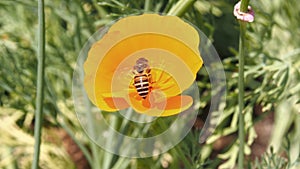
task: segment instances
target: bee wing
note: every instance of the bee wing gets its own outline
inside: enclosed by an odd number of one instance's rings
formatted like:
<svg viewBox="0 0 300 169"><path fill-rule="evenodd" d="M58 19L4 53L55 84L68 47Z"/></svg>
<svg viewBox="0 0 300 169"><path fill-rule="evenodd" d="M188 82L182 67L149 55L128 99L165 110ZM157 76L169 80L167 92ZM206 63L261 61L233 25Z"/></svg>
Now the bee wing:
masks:
<svg viewBox="0 0 300 169"><path fill-rule="evenodd" d="M118 67L114 73L112 80L111 92L113 96L123 96L123 97L133 90L134 90L133 79L134 75L132 71L133 71L132 67L130 66L127 66L123 67Z"/></svg>
<svg viewBox="0 0 300 169"><path fill-rule="evenodd" d="M131 68L129 67L118 67L115 71L111 72L106 72L106 74L101 75L103 80L107 80L111 81L110 87L106 88L110 90L103 90L95 91L95 95L99 96L96 98L95 103L101 110L112 112L116 111L130 107L128 103L125 98L132 89L131 78L132 80L132 75Z"/></svg>

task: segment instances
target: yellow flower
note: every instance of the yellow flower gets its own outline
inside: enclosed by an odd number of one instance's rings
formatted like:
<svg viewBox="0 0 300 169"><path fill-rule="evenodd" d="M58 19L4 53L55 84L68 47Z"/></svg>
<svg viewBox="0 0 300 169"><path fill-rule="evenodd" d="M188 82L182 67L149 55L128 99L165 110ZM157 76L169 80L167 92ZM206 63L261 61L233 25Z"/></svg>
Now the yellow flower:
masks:
<svg viewBox="0 0 300 169"><path fill-rule="evenodd" d="M138 16L130 16L122 19L113 24L107 33L97 42L93 45L88 54L88 58L84 64L85 75L84 84L88 96L93 103L102 110L112 112L131 107L137 112L153 116L167 116L177 114L187 109L192 105L193 101L192 97L179 94L191 86L195 79L197 74L203 63L198 50L199 42L199 36L197 31L191 26L175 16L162 16L155 14L145 14ZM151 70L149 78L149 93L145 99L141 97L134 85L134 80L133 67L139 58L144 58L149 61L149 66Z"/></svg>

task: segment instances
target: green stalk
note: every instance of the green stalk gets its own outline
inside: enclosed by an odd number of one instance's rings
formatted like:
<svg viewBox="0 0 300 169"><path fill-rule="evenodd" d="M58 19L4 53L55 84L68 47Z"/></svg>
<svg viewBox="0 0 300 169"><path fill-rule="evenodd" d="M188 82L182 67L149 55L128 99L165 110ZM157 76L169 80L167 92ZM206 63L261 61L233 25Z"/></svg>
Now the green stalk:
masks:
<svg viewBox="0 0 300 169"><path fill-rule="evenodd" d="M45 26L44 5L44 0L39 0L38 3L38 48L37 55L38 59L37 82L37 88L36 107L35 118L34 135L35 141L34 150L34 154L32 166L32 169L38 169L40 152L41 136L41 132L43 120L43 101L44 95L43 91L44 87L44 73L45 53Z"/></svg>
<svg viewBox="0 0 300 169"><path fill-rule="evenodd" d="M245 50L246 46L245 45L246 25L246 22L242 21L240 21L240 30L239 49L239 71L238 88L239 94L238 94L239 114L239 130L238 134L239 142L239 148L238 163L238 167L239 169L243 169L244 168L243 163L244 165L244 148L245 140L244 121L244 116L243 112L244 108L244 66ZM243 12L247 12L247 8L249 3L249 0L242 0L241 5L240 11Z"/></svg>
<svg viewBox="0 0 300 169"><path fill-rule="evenodd" d="M249 0L242 0L240 8L241 13L242 12L247 12L248 10Z"/></svg>
<svg viewBox="0 0 300 169"><path fill-rule="evenodd" d="M151 8L151 0L145 0L144 8L144 12L149 12Z"/></svg>
<svg viewBox="0 0 300 169"><path fill-rule="evenodd" d="M244 117L243 113L244 105L244 58L245 54L244 47L244 39L245 33L244 31L246 23L242 22L240 24L240 30L241 36L240 34L239 53L239 70L238 89L239 93L238 97L239 111L239 136L239 142L240 142L239 146L239 150L238 163L239 169L243 169L244 153L245 134L244 131Z"/></svg>
<svg viewBox="0 0 300 169"><path fill-rule="evenodd" d="M168 15L174 15L180 17L187 11L189 7L193 5L196 0L181 0L177 2L170 10L167 14Z"/></svg>

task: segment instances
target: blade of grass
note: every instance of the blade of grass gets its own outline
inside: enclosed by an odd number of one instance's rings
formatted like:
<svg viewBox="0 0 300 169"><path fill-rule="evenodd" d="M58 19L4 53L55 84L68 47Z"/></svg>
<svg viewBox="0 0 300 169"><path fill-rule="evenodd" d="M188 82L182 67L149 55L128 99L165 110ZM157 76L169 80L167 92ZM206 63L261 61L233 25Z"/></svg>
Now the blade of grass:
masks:
<svg viewBox="0 0 300 169"><path fill-rule="evenodd" d="M95 8L99 14L100 16L104 18L108 16L108 13L99 5L98 4L97 0L92 0L92 3Z"/></svg>
<svg viewBox="0 0 300 169"><path fill-rule="evenodd" d="M44 0L39 0L38 3L38 48L37 55L38 59L37 86L36 109L35 116L34 137L35 139L34 151L34 155L32 165L32 169L38 169L39 161L40 150L41 138L41 132L43 120L43 101L44 95L43 91L44 85L44 75L45 65L44 67L45 59L45 26L44 5Z"/></svg>
<svg viewBox="0 0 300 169"><path fill-rule="evenodd" d="M239 129L238 136L240 144L239 145L238 167L238 168L242 169L245 167L243 166L244 160L244 148L245 140L244 121L244 116L243 112L244 106L244 68L245 46L246 25L246 22L242 21L240 21L240 30L239 49L239 71L238 88L239 94L238 94L239 114ZM243 12L247 12L248 8L249 0L242 0L241 2L241 6L240 11Z"/></svg>
<svg viewBox="0 0 300 169"><path fill-rule="evenodd" d="M180 17L187 11L189 7L193 5L196 0L181 0L177 2L170 10L167 14L168 15L174 15Z"/></svg>

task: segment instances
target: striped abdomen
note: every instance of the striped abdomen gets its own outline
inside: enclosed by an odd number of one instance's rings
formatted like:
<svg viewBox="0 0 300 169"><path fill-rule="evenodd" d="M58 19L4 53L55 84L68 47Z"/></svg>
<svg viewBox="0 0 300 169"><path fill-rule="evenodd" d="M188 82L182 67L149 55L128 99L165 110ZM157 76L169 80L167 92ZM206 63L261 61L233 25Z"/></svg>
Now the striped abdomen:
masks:
<svg viewBox="0 0 300 169"><path fill-rule="evenodd" d="M149 80L150 75L148 74L142 74L134 76L134 85L139 95L144 99L146 98L149 93L150 86L148 85L150 85Z"/></svg>

